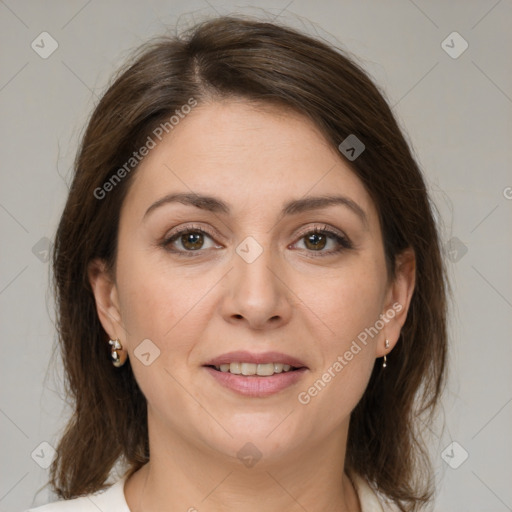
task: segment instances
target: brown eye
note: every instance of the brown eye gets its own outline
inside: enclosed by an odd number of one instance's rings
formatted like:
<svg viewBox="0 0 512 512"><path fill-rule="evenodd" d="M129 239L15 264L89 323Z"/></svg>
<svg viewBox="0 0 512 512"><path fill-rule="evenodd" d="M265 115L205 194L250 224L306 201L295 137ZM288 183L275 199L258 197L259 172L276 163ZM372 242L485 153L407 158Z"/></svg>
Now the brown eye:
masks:
<svg viewBox="0 0 512 512"><path fill-rule="evenodd" d="M222 245L215 243L214 236L200 228L193 226L189 227L184 227L168 237L161 242L161 245L165 250L175 254L194 256L202 254L212 249L221 249Z"/></svg>
<svg viewBox="0 0 512 512"><path fill-rule="evenodd" d="M331 256L353 248L351 241L345 236L336 232L331 228L326 226L322 229L316 228L302 235L296 243L291 246L293 248L305 251L311 255L316 252L315 256Z"/></svg>
<svg viewBox="0 0 512 512"><path fill-rule="evenodd" d="M204 235L199 232L187 232L189 233L182 234L180 238L181 243L184 248L188 250L197 250L202 248L204 244Z"/></svg>
<svg viewBox="0 0 512 512"><path fill-rule="evenodd" d="M327 243L327 235L320 233L312 233L304 237L305 245L307 249L315 251L316 250L320 250L324 249Z"/></svg>

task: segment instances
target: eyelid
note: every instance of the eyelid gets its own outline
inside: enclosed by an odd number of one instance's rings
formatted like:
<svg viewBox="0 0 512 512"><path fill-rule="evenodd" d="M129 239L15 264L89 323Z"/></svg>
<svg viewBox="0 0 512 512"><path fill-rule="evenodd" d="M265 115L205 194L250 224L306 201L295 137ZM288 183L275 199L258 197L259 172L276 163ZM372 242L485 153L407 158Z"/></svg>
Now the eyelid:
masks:
<svg viewBox="0 0 512 512"><path fill-rule="evenodd" d="M165 234L164 239L170 239L177 235L181 234L185 232L201 232L208 235L213 238L217 237L222 238L220 234L215 230L207 226L194 223L187 224L183 224L173 228Z"/></svg>
<svg viewBox="0 0 512 512"><path fill-rule="evenodd" d="M198 253L202 250L194 251L188 251L174 250L170 248L171 244L181 235L184 233L193 232L199 232L211 238L215 245L223 245L216 240L219 238L224 238L214 230L203 225L199 225L195 223L190 224L186 224L173 228L164 235L159 244L167 250L173 252L182 254L191 253Z"/></svg>
<svg viewBox="0 0 512 512"><path fill-rule="evenodd" d="M299 237L303 236L311 232L319 231L323 231L332 232L337 234L341 236L345 236L342 231L327 224L323 223L312 223L313 225L310 224L305 227L300 228L297 232L295 236Z"/></svg>
<svg viewBox="0 0 512 512"><path fill-rule="evenodd" d="M325 234L335 239L340 246L338 249L327 251L307 251L312 253L316 253L316 256L326 256L340 252L344 250L349 250L354 248L354 245L350 238L342 231L334 227L327 224L320 224L322 225L309 226L300 230L295 236L295 241L290 245L293 246L296 244L308 234L316 233Z"/></svg>
<svg viewBox="0 0 512 512"><path fill-rule="evenodd" d="M350 243L351 242L348 236L341 230L324 223L311 226L311 225L301 229L296 233L295 238L299 239L303 237L308 234L317 232L318 233L326 233L343 239Z"/></svg>

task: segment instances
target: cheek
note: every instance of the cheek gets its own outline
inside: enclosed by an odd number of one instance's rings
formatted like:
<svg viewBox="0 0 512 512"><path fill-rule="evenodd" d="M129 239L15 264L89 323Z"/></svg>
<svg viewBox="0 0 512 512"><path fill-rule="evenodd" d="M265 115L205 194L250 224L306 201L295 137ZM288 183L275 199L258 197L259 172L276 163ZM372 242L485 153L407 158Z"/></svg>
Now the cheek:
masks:
<svg viewBox="0 0 512 512"><path fill-rule="evenodd" d="M367 258L355 257L349 262L335 271L321 277L307 280L301 280L301 288L298 294L306 308L320 320L324 327L321 331L327 333L327 346L323 348L329 352L329 348L337 350L342 349L367 328L374 325L380 314L385 291L386 277L384 264L377 258Z"/></svg>
<svg viewBox="0 0 512 512"><path fill-rule="evenodd" d="M171 272L149 260L145 255L132 252L119 259L117 276L119 291L119 298L130 360L137 382L149 403L158 411L172 403L182 410L192 409L190 415L199 414L200 410L193 409L195 402L190 400L179 383L185 382L187 376L186 372L189 355L198 341L208 319L205 310L208 303L204 298L206 281L216 282L211 276L205 276L192 280L184 273L177 270Z"/></svg>
<svg viewBox="0 0 512 512"><path fill-rule="evenodd" d="M315 371L299 399L300 406L305 408L306 415L312 422L315 417L325 417L323 428L328 430L334 428L349 415L363 395L375 363L375 349L379 333L371 329L380 317L386 287L386 271L383 257L376 251L353 259L321 283L322 293L311 293L305 296L304 302L310 304L315 313L329 328L325 336L317 337L317 343L321 344L320 351L323 355L321 364Z"/></svg>
<svg viewBox="0 0 512 512"><path fill-rule="evenodd" d="M310 427L314 428L315 418L324 418L321 430L325 432L336 428L344 419L348 417L361 398L366 388L375 363L375 349L378 337L368 334L370 327L374 325L380 314L380 296L376 292L375 283L353 279L347 280L340 279L327 288L324 300L311 303L315 305L315 313L329 329L321 329L324 334L315 337L317 352L322 355L310 378L297 397L300 407L304 407L305 421L310 422Z"/></svg>
<svg viewBox="0 0 512 512"><path fill-rule="evenodd" d="M118 281L121 311L126 329L130 336L153 337L163 343L172 334L192 310L201 309L201 299L210 281L215 282L211 277L207 276L191 279L183 269L175 269L161 261L150 257L142 251L134 251L130 253L125 252L118 262Z"/></svg>
<svg viewBox="0 0 512 512"><path fill-rule="evenodd" d="M320 375L311 381L309 387L301 390L301 394L297 396L298 407L302 408L304 421L309 423L311 429L316 429L324 433L338 428L340 424L347 420L363 395L368 383L374 364L374 359L368 356L368 351L359 352L351 361L343 363L336 359L334 360L342 367L341 371L335 364L329 364ZM318 418L322 418L321 426L318 423Z"/></svg>

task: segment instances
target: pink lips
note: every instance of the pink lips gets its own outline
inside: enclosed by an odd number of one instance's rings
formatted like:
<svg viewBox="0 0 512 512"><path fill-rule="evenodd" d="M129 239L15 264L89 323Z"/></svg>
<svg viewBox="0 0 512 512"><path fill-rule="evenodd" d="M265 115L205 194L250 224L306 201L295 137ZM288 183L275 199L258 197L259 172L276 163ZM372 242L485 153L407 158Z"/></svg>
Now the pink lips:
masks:
<svg viewBox="0 0 512 512"><path fill-rule="evenodd" d="M294 384L301 379L303 375L307 370L305 367L294 371L285 372L264 377L255 375L249 376L235 375L228 372L221 372L209 367L205 367L205 370L219 383L223 386L239 394L250 397L257 397L262 398L276 393Z"/></svg>
<svg viewBox="0 0 512 512"><path fill-rule="evenodd" d="M205 366L219 366L222 364L227 364L233 362L244 362L257 364L274 363L288 364L296 368L300 368L305 367L305 364L296 358L279 352L266 352L258 354L245 351L233 351L235 352L230 352L217 357L205 363Z"/></svg>
<svg viewBox="0 0 512 512"><path fill-rule="evenodd" d="M244 351L237 351L224 354L209 361L204 366L205 370L221 385L243 396L263 398L272 395L289 387L298 382L308 369L299 359L277 352L268 352L257 354ZM258 364L273 363L287 364L296 368L295 370L266 376L251 375L249 376L237 375L216 370L213 366L219 366L222 364L227 364L232 362L242 362Z"/></svg>

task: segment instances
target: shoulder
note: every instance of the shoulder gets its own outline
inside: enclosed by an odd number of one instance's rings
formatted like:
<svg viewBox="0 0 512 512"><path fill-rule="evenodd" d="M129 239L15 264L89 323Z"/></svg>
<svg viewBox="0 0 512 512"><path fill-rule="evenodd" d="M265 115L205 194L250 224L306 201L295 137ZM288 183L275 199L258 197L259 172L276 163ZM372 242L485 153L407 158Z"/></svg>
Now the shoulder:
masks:
<svg viewBox="0 0 512 512"><path fill-rule="evenodd" d="M373 489L366 480L356 473L352 472L351 471L350 476L356 490L359 500L361 508L361 512L398 512L398 509L387 501L381 499L377 493Z"/></svg>
<svg viewBox="0 0 512 512"><path fill-rule="evenodd" d="M69 500L59 501L55 502L28 510L25 512L98 512L98 510L108 510L114 512L130 512L124 496L124 483L125 479L123 478L104 491L99 491L95 493Z"/></svg>

